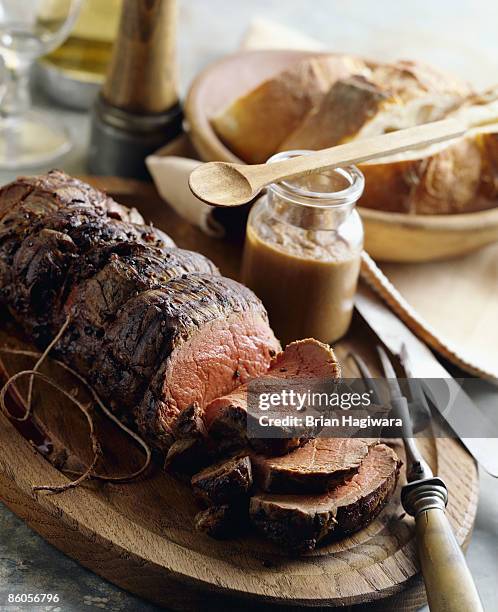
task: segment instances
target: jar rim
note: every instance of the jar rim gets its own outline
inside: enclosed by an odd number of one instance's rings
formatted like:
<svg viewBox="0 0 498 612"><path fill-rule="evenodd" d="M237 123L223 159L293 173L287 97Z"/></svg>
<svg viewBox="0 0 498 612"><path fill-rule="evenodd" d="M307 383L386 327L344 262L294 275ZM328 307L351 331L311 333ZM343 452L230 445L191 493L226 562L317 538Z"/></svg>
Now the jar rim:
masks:
<svg viewBox="0 0 498 612"><path fill-rule="evenodd" d="M347 187L338 191L326 192L311 191L305 188L292 184L288 181L284 181L277 183L273 183L268 187L280 196L297 204L312 207L338 207L355 203L363 193L365 182L363 173L354 165L349 165L340 167L330 167L326 170L335 172L339 174L350 183ZM269 158L266 163L273 163L301 155L306 155L314 152L312 150L291 150L278 153Z"/></svg>

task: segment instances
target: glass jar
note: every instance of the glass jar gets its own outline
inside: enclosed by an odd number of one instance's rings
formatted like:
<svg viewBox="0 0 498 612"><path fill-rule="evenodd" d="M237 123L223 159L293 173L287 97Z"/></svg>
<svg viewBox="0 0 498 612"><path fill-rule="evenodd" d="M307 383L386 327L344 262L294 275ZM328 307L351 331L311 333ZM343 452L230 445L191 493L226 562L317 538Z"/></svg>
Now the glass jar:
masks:
<svg viewBox="0 0 498 612"><path fill-rule="evenodd" d="M255 203L249 215L241 278L261 299L269 312L270 322L278 338L285 344L296 339L310 337L329 343L343 336L350 325L360 267L364 236L362 223L355 206L364 189L364 177L358 168L351 166L342 168L330 168L295 179L269 186L266 194ZM273 156L268 163L311 152L309 151L287 151Z"/></svg>

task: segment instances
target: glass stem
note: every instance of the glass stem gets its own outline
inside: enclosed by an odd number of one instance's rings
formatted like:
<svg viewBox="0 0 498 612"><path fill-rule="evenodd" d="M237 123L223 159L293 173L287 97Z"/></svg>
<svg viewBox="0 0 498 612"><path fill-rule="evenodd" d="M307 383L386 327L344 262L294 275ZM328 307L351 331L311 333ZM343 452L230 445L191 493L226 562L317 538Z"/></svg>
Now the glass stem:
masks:
<svg viewBox="0 0 498 612"><path fill-rule="evenodd" d="M31 98L29 84L29 77L31 64L27 63L17 67L15 69L11 68L7 70L5 91L0 103L0 111L3 117L7 118L12 117L21 116L27 112L31 106Z"/></svg>

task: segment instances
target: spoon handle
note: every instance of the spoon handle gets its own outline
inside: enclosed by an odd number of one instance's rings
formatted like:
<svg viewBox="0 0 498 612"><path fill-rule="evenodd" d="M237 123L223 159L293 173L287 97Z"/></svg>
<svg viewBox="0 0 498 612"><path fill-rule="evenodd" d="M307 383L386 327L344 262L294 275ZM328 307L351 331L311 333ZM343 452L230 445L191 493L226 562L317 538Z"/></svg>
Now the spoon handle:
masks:
<svg viewBox="0 0 498 612"><path fill-rule="evenodd" d="M364 162L374 159L407 151L421 146L425 147L429 145L463 136L467 132L468 126L459 121L452 119L446 119L385 134L355 141L325 149L309 154L270 164L264 167L268 171L262 171L262 166L256 166L263 181L260 188L271 182L277 182L298 175L304 175L327 167L342 166ZM257 172L251 172L251 165L242 171L255 187Z"/></svg>

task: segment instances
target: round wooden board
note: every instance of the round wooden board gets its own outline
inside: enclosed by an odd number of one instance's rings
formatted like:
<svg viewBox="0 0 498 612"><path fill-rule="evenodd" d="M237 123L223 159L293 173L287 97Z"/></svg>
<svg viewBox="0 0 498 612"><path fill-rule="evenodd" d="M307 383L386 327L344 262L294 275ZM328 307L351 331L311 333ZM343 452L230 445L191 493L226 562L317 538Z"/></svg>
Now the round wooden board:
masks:
<svg viewBox="0 0 498 612"><path fill-rule="evenodd" d="M33 448L4 415L0 414L0 499L52 544L101 576L136 594L166 607L180 610L265 608L277 606L281 609L325 606L340 607L356 605L373 610L415 610L425 602L425 593L418 573L412 519L403 515L399 500L399 490L377 519L357 534L325 546L303 557L291 557L255 535L229 542L215 541L194 531L193 518L197 510L188 487L165 475L157 465L142 480L123 485L92 483L58 495L31 492L33 485L63 483L68 480ZM464 545L469 541L475 516L478 493L478 481L475 463L459 443L446 438L424 441L424 454L436 473L446 480L450 493L449 516L459 542ZM241 246L211 240L181 220L156 198L147 197L147 190L142 189L143 198L140 209L161 228L169 232L180 246L196 249L213 258L225 274L236 276ZM37 412L58 431L79 456L86 458L88 443L83 422L75 423L75 410L54 393L45 394L40 383L36 399ZM336 347L340 360L352 348L363 356L375 372L374 339L360 318L355 318L351 333ZM132 445L116 431L115 426L104 421L100 433L106 444L106 457L112 457L117 470L126 471L122 460L138 460ZM105 181L109 191L124 203L138 202L130 182ZM76 384L52 364L47 364L48 372L70 388ZM0 345L19 342L3 330L0 334ZM11 360L8 365L15 371L24 365Z"/></svg>

